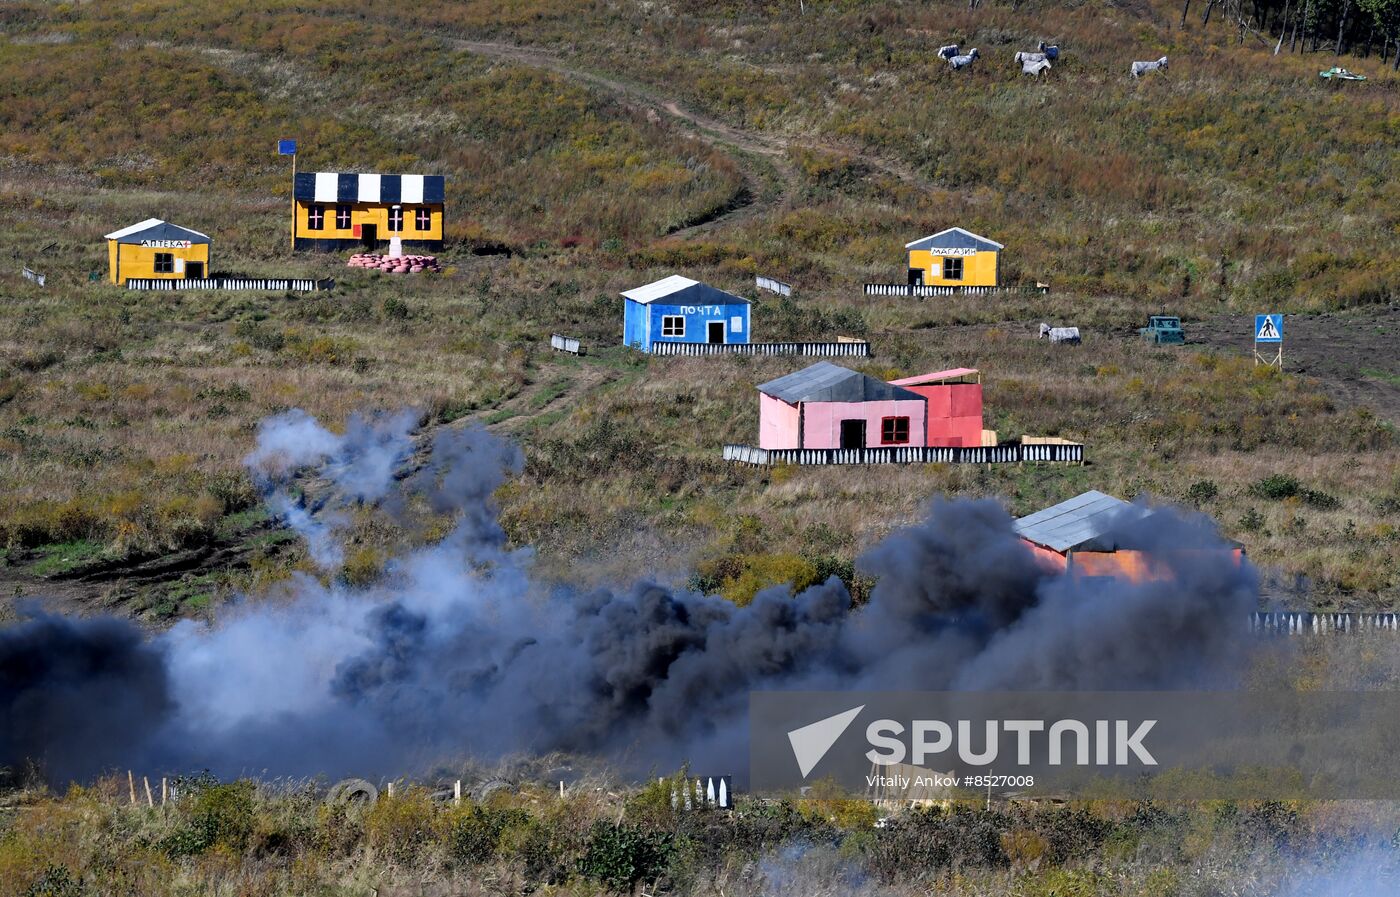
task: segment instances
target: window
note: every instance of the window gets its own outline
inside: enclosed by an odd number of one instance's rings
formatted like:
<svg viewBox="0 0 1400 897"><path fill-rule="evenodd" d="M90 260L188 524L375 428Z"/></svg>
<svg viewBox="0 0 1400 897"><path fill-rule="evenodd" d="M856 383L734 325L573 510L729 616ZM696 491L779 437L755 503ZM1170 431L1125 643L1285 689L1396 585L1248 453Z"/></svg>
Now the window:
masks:
<svg viewBox="0 0 1400 897"><path fill-rule="evenodd" d="M171 253L154 253L154 271L157 273L174 273L175 269L174 262L174 255Z"/></svg>
<svg viewBox="0 0 1400 897"><path fill-rule="evenodd" d="M963 258L959 257L948 257L942 259L943 277L946 280L963 280Z"/></svg>
<svg viewBox="0 0 1400 897"><path fill-rule="evenodd" d="M351 228L351 208L347 205L338 205L336 211L336 228L342 230L346 230Z"/></svg>
<svg viewBox="0 0 1400 897"><path fill-rule="evenodd" d="M672 338L683 338L685 335L685 317L678 315L664 315L662 321L662 336Z"/></svg>
<svg viewBox="0 0 1400 897"><path fill-rule="evenodd" d="M731 324L730 328L732 333L742 333L744 328L743 325L743 316L733 316L731 319Z"/></svg>
<svg viewBox="0 0 1400 897"><path fill-rule="evenodd" d="M400 232L403 228L403 211L401 207L396 206L389 209L388 228L390 232Z"/></svg>
<svg viewBox="0 0 1400 897"><path fill-rule="evenodd" d="M323 207L319 205L311 205L308 210L308 230L324 230L325 211Z"/></svg>
<svg viewBox="0 0 1400 897"><path fill-rule="evenodd" d="M881 443L887 445L909 444L910 439L910 419L908 416L882 417L881 436Z"/></svg>
<svg viewBox="0 0 1400 897"><path fill-rule="evenodd" d="M418 231L422 232L431 230L432 224L432 214L430 209L426 208L418 208L415 214L415 224Z"/></svg>

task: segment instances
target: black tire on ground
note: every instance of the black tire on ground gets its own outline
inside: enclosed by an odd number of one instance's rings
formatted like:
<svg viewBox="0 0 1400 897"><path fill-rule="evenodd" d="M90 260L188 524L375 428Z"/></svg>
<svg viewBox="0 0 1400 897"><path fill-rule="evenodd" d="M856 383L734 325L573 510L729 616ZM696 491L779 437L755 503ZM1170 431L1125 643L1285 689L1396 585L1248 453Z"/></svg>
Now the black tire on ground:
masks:
<svg viewBox="0 0 1400 897"><path fill-rule="evenodd" d="M326 804L356 804L371 805L377 801L379 794L378 788L368 781L360 778L344 779L332 786L326 797Z"/></svg>

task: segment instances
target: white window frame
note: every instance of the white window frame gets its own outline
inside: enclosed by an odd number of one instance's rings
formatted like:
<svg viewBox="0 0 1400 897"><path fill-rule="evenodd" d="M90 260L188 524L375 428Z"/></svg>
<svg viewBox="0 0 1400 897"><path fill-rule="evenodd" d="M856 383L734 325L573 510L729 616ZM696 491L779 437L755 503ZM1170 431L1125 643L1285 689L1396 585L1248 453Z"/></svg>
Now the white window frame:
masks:
<svg viewBox="0 0 1400 897"><path fill-rule="evenodd" d="M732 333L744 333L743 316L732 316L731 319L730 329Z"/></svg>
<svg viewBox="0 0 1400 897"><path fill-rule="evenodd" d="M684 315L662 315L661 337L669 339L684 339L686 332L686 321ZM679 323L678 333L673 325L677 320Z"/></svg>
<svg viewBox="0 0 1400 897"><path fill-rule="evenodd" d="M392 233L403 233L404 216L402 206L391 206L388 212L387 221L388 231Z"/></svg>

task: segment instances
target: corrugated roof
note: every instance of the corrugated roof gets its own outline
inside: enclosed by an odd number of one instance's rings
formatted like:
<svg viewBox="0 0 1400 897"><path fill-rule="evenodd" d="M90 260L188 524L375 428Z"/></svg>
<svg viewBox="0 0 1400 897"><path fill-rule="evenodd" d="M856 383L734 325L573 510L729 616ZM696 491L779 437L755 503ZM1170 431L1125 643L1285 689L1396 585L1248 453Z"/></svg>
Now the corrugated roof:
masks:
<svg viewBox="0 0 1400 897"><path fill-rule="evenodd" d="M425 204L442 204L445 200L445 178L441 175L427 175L407 174L395 175L351 172L298 172L294 179L294 198L302 201L322 203L359 203L420 205Z"/></svg>
<svg viewBox="0 0 1400 897"><path fill-rule="evenodd" d="M953 227L907 244L905 249L974 249L990 251L1004 249L1004 245L975 234L960 227Z"/></svg>
<svg viewBox="0 0 1400 897"><path fill-rule="evenodd" d="M1150 512L1146 509L1097 491L1090 491L1014 521L1015 530L1021 537L1033 543L1061 553L1075 549L1102 550L1116 550L1111 540L1103 540L1105 536L1128 521L1135 520Z"/></svg>
<svg viewBox="0 0 1400 897"><path fill-rule="evenodd" d="M128 243L135 243L144 240L171 240L188 241L192 243L210 243L212 238L200 232L174 225L157 218L150 218L139 223L108 234L105 239Z"/></svg>
<svg viewBox="0 0 1400 897"><path fill-rule="evenodd" d="M979 373L977 369L965 368L957 368L936 372L890 381L895 386L910 386L932 384L968 377Z"/></svg>
<svg viewBox="0 0 1400 897"><path fill-rule="evenodd" d="M670 304L703 305L718 305L751 304L744 298L679 275L673 275L652 283L623 292L622 296L640 304L649 304L660 299L667 299Z"/></svg>
<svg viewBox="0 0 1400 897"><path fill-rule="evenodd" d="M890 400L924 400L918 394L864 374L823 361L801 370L758 386L758 391L792 404L811 401L826 402L852 402Z"/></svg>

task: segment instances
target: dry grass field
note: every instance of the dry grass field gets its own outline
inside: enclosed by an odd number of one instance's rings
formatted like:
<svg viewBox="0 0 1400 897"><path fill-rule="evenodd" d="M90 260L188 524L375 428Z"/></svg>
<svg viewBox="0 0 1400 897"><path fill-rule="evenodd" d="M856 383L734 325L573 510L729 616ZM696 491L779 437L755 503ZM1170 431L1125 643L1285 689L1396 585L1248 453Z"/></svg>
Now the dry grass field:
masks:
<svg viewBox="0 0 1400 897"><path fill-rule="evenodd" d="M1394 355L1355 363L1370 392L1340 394L1321 381L1254 368L1245 333L1221 336L1222 316L1286 310L1295 330L1323 311L1336 328L1396 302L1398 79L1373 57L1366 84L1328 84L1315 76L1326 54L1272 55L1225 24L1179 28L1169 6L816 4L804 16L774 4L427 3L410 14L353 3L228 5L162 2L75 5L17 2L0 11L0 196L5 314L0 322L0 601L42 594L71 609L121 608L153 623L214 612L219 600L304 567L299 547L270 524L240 466L261 417L295 406L335 423L357 410L417 407L428 427L482 423L523 443L527 467L500 495L511 539L538 547L543 568L598 582L647 576L695 584L744 601L763 584L839 572L854 584L858 553L942 493L998 496L1021 514L1089 488L1187 503L1211 514L1270 574L1270 597L1298 607L1394 607L1400 600L1400 456L1393 413ZM877 356L861 367L883 377L967 364L984 370L988 425L1005 437L1058 434L1090 445L1086 467L750 470L722 465L718 446L756 438L756 384L800 367L796 360L649 359L620 348L620 290L679 272L754 298L755 339L868 336ZM445 274L400 280L344 269L342 258L286 251L289 168L272 147L284 135L300 139L302 168L441 172L449 178ZM153 214L213 234L215 270L337 278L330 295L139 294L88 281L106 266L101 234ZM955 223L1005 242L1004 276L1052 283L1049 296L866 300L861 281L899 279L903 242ZM1212 337L1180 349L1148 349L1133 333L1148 313L1166 310ZM1043 81L1020 76L1008 57L1041 37L1061 42L1065 57ZM398 535L367 525L356 532L353 577L370 577ZM955 38L984 55L969 72L952 73L930 50ZM1040 321L1081 326L1084 345L1060 350L1035 340ZM798 284L790 302L753 292L755 272ZM581 337L590 352L577 360L548 350L551 331ZM1172 69L1134 83L1126 62L1166 54ZM22 264L49 274L43 289L17 277Z"/></svg>

